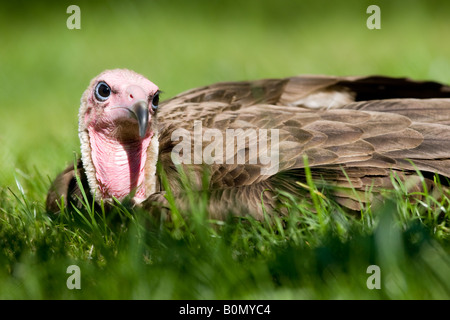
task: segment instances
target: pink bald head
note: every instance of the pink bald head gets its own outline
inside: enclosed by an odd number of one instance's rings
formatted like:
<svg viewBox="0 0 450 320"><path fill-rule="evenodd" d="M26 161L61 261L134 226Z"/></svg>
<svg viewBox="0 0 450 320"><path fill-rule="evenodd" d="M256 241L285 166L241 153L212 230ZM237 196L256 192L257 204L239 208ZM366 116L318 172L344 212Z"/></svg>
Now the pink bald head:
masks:
<svg viewBox="0 0 450 320"><path fill-rule="evenodd" d="M150 123L158 103L159 95L158 87L153 83L143 76L130 70L124 69L105 70L92 80L82 99L82 103L84 102L84 110L79 110L85 114L83 121L86 128L93 127L99 131L111 130L111 134L117 135L118 129L127 129L122 131L123 138L134 136L132 134L139 134L139 126ZM145 131L142 137L149 134L148 126ZM146 108L149 112L144 112ZM117 136L119 140L121 137Z"/></svg>
<svg viewBox="0 0 450 320"><path fill-rule="evenodd" d="M97 200L117 198L121 200L130 194L137 203L143 200L154 191L153 177L156 167L158 144L157 140L155 115L159 100L159 90L157 86L143 76L132 71L124 69L116 69L104 71L92 80L89 86L82 96L79 117L79 134L81 143L82 159L91 189Z"/></svg>

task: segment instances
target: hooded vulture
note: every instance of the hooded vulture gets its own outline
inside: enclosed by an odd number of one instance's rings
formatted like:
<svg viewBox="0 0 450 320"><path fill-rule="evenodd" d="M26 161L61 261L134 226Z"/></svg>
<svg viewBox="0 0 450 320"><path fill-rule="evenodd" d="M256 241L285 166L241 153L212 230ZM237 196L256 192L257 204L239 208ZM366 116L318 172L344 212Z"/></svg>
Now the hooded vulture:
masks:
<svg viewBox="0 0 450 320"><path fill-rule="evenodd" d="M81 185L93 202L108 204L114 201L130 200L132 204L149 210L159 205L167 205L165 196L167 186L180 208L186 203L180 169L184 171L194 191L208 189L210 218L223 219L231 212L239 215L248 214L258 219L263 219L262 202L267 211L272 212L277 206L277 191L282 190L302 197L305 193L305 159L315 182L332 185L331 195L338 203L352 210L358 210L369 200L371 192L392 186L392 174L413 186L421 186L423 181L418 172L432 185L434 174L450 178L450 87L434 82L376 76L362 77L339 77L307 75L281 79L218 83L190 90L159 104L160 88L145 77L130 70L117 69L105 71L93 79L82 97L79 112L79 136L81 144L81 158L78 163L69 165L53 182L47 196L47 209L51 212L59 212L58 202L64 197L65 202L80 207Z"/></svg>

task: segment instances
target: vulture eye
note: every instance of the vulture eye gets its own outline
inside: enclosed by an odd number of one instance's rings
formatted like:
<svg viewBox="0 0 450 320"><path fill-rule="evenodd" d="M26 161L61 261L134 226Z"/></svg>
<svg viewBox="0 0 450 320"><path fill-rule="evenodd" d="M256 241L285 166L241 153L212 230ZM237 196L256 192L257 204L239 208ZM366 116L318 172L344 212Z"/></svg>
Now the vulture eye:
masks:
<svg viewBox="0 0 450 320"><path fill-rule="evenodd" d="M159 101L159 92L158 92L153 96L152 100L152 104L151 106L154 112L155 111L156 111L158 107Z"/></svg>
<svg viewBox="0 0 450 320"><path fill-rule="evenodd" d="M103 81L98 83L95 89L95 97L100 101L106 101L109 97L111 93L111 91L110 87Z"/></svg>

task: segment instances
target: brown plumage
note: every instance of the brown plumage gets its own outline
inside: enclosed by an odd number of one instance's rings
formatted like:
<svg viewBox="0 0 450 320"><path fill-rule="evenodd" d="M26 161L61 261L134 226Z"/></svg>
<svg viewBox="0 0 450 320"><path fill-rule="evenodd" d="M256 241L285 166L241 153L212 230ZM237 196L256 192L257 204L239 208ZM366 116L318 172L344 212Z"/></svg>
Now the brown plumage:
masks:
<svg viewBox="0 0 450 320"><path fill-rule="evenodd" d="M246 82L219 83L185 92L160 104L157 114L159 142L158 162L167 177L171 189L181 209L186 205L177 169L171 158L174 148L181 140L173 138L174 133L184 132L186 141L190 139L194 150L195 122L200 120L202 133L214 128L225 136L228 129L257 130L264 129L277 129L279 155L276 172L267 175L260 172L267 165L258 160L276 141L271 138L267 148L260 148L255 152L249 152L249 145L244 145L245 163L211 164L200 163L183 166L190 176L190 182L200 190L204 188L203 171L206 167L209 175L207 186L210 191L210 217L222 219L230 212L237 214L250 214L259 219L263 218L261 199L262 194L265 208L271 212L277 205L276 190L285 190L301 197L305 190L295 182L305 182L303 155L307 156L313 178L320 183L325 182L336 187L331 194L338 202L352 210L359 210L361 204L371 200L366 191L391 187L390 172L394 171L403 179L415 185L421 185L416 175L416 169L421 170L426 178L435 173L450 178L450 94L450 87L434 82L424 82L384 77L349 77L301 76L284 79L274 79ZM80 191L74 177L75 169L72 164L58 176L50 188L47 200L47 209L52 212L58 212L57 202L62 196L79 206ZM155 202L165 205L164 192L159 173L155 192L139 205L149 210L155 207ZM89 186L86 172L80 160L77 170L87 191ZM203 140L202 150L212 143ZM222 143L224 156L227 145ZM357 192L348 192L349 188L354 188Z"/></svg>

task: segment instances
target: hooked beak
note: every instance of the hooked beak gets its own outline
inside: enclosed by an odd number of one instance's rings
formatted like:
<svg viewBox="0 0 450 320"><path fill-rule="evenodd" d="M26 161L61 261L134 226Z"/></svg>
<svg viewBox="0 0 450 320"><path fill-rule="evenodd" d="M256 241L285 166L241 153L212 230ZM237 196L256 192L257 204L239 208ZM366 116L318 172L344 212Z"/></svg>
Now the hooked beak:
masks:
<svg viewBox="0 0 450 320"><path fill-rule="evenodd" d="M139 100L129 107L128 108L131 113L132 117L134 118L138 121L139 131L140 138L143 139L145 136L147 132L149 125L149 107L147 102L143 100Z"/></svg>

